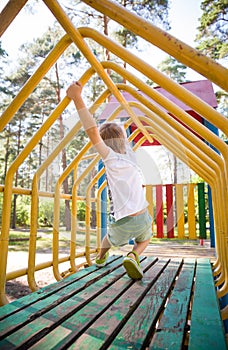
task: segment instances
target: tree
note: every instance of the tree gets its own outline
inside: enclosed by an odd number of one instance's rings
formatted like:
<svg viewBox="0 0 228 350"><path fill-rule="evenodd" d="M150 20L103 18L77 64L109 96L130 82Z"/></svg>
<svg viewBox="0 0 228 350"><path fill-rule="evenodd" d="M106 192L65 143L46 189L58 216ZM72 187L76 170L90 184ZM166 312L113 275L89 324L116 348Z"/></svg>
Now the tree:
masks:
<svg viewBox="0 0 228 350"><path fill-rule="evenodd" d="M169 0L144 0L140 1L136 0L117 0L115 1L126 8L131 11L134 12L141 17L149 21L152 21L154 25L159 25L161 24L166 30L170 29L168 18Z"/></svg>
<svg viewBox="0 0 228 350"><path fill-rule="evenodd" d="M207 55L214 59L220 59L224 58L228 56L228 4L227 0L217 0L213 1L209 0L203 0L201 4L201 9L203 13L200 19L200 26L197 28L199 32L196 38L196 42L198 42L198 49Z"/></svg>
<svg viewBox="0 0 228 350"><path fill-rule="evenodd" d="M174 58L170 56L169 56L163 60L158 66L159 69L173 80L177 82L177 83L186 82L186 71L187 67L184 65L180 63Z"/></svg>
<svg viewBox="0 0 228 350"><path fill-rule="evenodd" d="M198 34L195 41L199 43L197 48L205 54L216 60L225 60L228 56L228 0L217 0L213 1L207 0L203 0L201 4L202 15L200 19L200 26L196 29L198 29ZM216 91L216 96L218 104L218 109L224 116L228 117L228 93L222 90ZM220 136L225 137L225 134Z"/></svg>
<svg viewBox="0 0 228 350"><path fill-rule="evenodd" d="M81 3L73 1L73 3L69 0L67 6L65 4L65 8L67 11L69 16L73 22L77 19L76 27L80 26L78 19L80 16L83 25L93 23L94 27L99 31L103 31L104 34L110 37L115 37L119 43L128 48L137 47L138 40L136 35L127 29L118 24L114 24L107 16L100 13L96 11L92 8ZM168 18L169 0L144 0L140 1L136 0L114 0L118 3L130 11L133 12L147 20L152 22L157 25L162 25L165 30L170 29ZM100 56L102 50L103 54L105 60L117 59L106 49L103 51L103 49L98 48ZM126 67L126 63L124 62L124 67ZM110 33L110 28L113 30ZM94 42L91 47L94 47ZM111 73L108 71L109 75Z"/></svg>
<svg viewBox="0 0 228 350"><path fill-rule="evenodd" d="M216 97L218 102L218 111L222 114L227 118L228 118L228 94L227 92L222 90L218 90L216 93ZM225 134L221 134L220 136L225 140L227 141L227 138Z"/></svg>

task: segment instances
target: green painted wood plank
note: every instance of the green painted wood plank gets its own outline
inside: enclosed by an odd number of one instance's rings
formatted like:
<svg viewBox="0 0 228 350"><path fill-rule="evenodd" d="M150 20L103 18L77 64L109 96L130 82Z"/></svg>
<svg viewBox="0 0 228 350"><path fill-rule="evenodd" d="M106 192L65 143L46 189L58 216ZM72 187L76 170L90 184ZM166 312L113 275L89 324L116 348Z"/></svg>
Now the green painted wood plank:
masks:
<svg viewBox="0 0 228 350"><path fill-rule="evenodd" d="M197 261L196 278L193 304L191 321L190 334L189 350L213 350L217 349L222 350L227 350L226 342L225 340L223 323L220 316L219 306L212 273L210 261L207 259L198 259Z"/></svg>
<svg viewBox="0 0 228 350"><path fill-rule="evenodd" d="M90 282L84 283L84 289L80 288L79 292L55 307L38 318L25 325L20 329L7 337L0 343L0 347L7 342L18 346L22 346L27 343L32 344L34 337L37 341L68 318L76 313L79 309L83 307L94 297L101 294L109 285L113 283L126 273L121 264L117 269L110 269L111 265L102 268L90 275L90 277L95 274L99 274L103 278L88 281ZM83 280L80 280L75 284L70 285L72 289L76 289ZM99 308L97 304L96 307L96 313ZM132 283L132 281L128 279L128 283ZM73 325L73 329L75 329L75 322ZM117 264L115 261L113 264ZM70 286L67 286L66 290Z"/></svg>
<svg viewBox="0 0 228 350"><path fill-rule="evenodd" d="M56 293L67 285L74 283L78 280L95 271L100 270L94 265L89 267L81 270L69 276L62 280L49 285L42 288L37 291L30 294L19 299L15 301L0 307L0 321L12 314L18 312L24 308L37 301L44 299L48 296L52 294ZM111 263L116 260L121 259L121 256L114 256L109 256L108 263Z"/></svg>
<svg viewBox="0 0 228 350"><path fill-rule="evenodd" d="M159 324L155 334L149 347L149 349L157 350L161 350L165 349L174 350L182 349L187 318L191 298L192 286L194 281L195 263L195 259L185 259L184 264L179 274L177 281L171 294L169 300Z"/></svg>
<svg viewBox="0 0 228 350"><path fill-rule="evenodd" d="M122 328L126 321L136 309L148 291L156 281L163 272L169 260L164 259L160 260L145 273L144 278L140 281L135 282L130 288L107 309L105 313L104 313L77 339L69 349L86 349L92 348L93 350L100 349L101 346L107 349L107 342L110 336L113 337Z"/></svg>
<svg viewBox="0 0 228 350"><path fill-rule="evenodd" d="M183 259L175 259L167 265L165 270L148 292L138 307L134 312L127 322L116 337L111 344L109 348L110 350L119 349L140 349L145 347L148 342L147 338L149 333L154 329L160 313L163 308L170 290L172 286L180 268Z"/></svg>
<svg viewBox="0 0 228 350"><path fill-rule="evenodd" d="M19 311L3 319L0 323L0 340L4 336L6 336L15 330L18 329L32 320L35 319L44 313L47 312L59 304L63 302L68 298L77 293L83 289L91 283L102 278L102 277L110 274L110 272L122 265L122 259L112 261L102 269L93 269L93 266L89 267L93 271L90 273L87 272L84 276L79 279L72 280L70 284L66 283L64 284L60 282L63 288L57 290L56 293L46 294L46 298L43 298L37 301L30 305L30 295L27 296L29 300L29 306L23 309L19 309ZM25 303L25 297L24 300Z"/></svg>
<svg viewBox="0 0 228 350"><path fill-rule="evenodd" d="M126 290L135 283L138 283L132 280L124 273L124 276L111 285L90 302L83 308L67 319L58 327L44 337L37 343L33 345L32 349L41 349L48 348L55 349L68 348L69 344L73 342L75 338L79 336L100 316L115 302L115 300L122 296ZM152 258L148 258L142 262L141 265L145 270L149 266L153 265L156 259ZM66 337L65 334L70 330L71 333ZM90 286L92 291L93 285ZM103 278L103 282L106 283L104 279ZM123 271L125 269L122 267ZM64 329L64 332L61 331Z"/></svg>
<svg viewBox="0 0 228 350"><path fill-rule="evenodd" d="M204 239L208 238L207 237L206 228L206 216L205 191L205 183L203 182L204 183L199 183L197 184L198 190L198 205L199 223L199 238Z"/></svg>

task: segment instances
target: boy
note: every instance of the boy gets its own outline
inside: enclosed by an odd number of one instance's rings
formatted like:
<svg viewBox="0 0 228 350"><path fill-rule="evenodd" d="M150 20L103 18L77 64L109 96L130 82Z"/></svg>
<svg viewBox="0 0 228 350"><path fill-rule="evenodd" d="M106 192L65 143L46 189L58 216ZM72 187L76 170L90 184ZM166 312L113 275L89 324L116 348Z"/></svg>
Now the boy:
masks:
<svg viewBox="0 0 228 350"><path fill-rule="evenodd" d="M142 184L142 174L136 163L134 153L131 149L123 129L115 123L106 123L101 126L99 131L95 121L87 109L81 96L82 86L79 81L70 85L67 91L67 96L73 100L83 126L92 143L101 157L105 167L109 192L110 202L110 217L111 217L108 234L104 238L102 242L100 251L96 258L96 266L104 266L108 258L108 252L111 246L122 246L128 243L129 239L134 238L135 242L133 250L127 254L123 261L123 264L129 277L133 279L141 279L143 276L143 272L140 266L139 256L149 244L152 235L151 228L151 218L147 209L148 204L146 200Z"/></svg>

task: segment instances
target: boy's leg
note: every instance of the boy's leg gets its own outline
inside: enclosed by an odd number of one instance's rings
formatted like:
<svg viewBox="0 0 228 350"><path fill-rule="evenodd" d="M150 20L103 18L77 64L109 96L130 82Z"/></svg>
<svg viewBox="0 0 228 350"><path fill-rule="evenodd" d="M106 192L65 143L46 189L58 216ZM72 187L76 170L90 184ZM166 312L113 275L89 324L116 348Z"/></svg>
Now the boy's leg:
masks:
<svg viewBox="0 0 228 350"><path fill-rule="evenodd" d="M143 254L142 253L146 248L150 242L150 237L149 239L142 242L135 242L133 250L139 255ZM131 253L129 253L128 256L134 259L135 259L135 255Z"/></svg>
<svg viewBox="0 0 228 350"><path fill-rule="evenodd" d="M108 239L107 240L107 236L105 236L103 240L102 239L101 247L100 251L97 257L99 258L97 259L102 259L105 255L107 251L111 248L111 245Z"/></svg>
<svg viewBox="0 0 228 350"><path fill-rule="evenodd" d="M135 242L135 244L132 252L129 252L123 261L123 266L124 266L129 277L135 280L140 279L143 277L143 272L140 266L139 256L145 249L148 245L150 241L150 239L148 239L142 242Z"/></svg>

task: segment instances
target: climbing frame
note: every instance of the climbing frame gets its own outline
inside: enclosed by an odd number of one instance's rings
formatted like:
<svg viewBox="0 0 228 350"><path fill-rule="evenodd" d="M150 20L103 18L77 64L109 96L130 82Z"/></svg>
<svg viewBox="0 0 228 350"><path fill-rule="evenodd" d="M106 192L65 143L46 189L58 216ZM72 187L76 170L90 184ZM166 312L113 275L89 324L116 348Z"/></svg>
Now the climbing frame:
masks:
<svg viewBox="0 0 228 350"><path fill-rule="evenodd" d="M130 118L124 123L126 128L134 122L138 129L129 137L131 141L140 131L144 136L135 146L136 150L145 140L152 141L153 136L163 145L204 179L211 187L216 236L216 245L217 259L213 266L218 298L226 296L228 289L228 258L227 245L228 223L227 219L228 205L228 147L226 143L183 110L133 74L116 63L108 61L99 62L84 39L89 38L121 59L190 107L206 120L213 124L227 136L228 132L228 120L206 103L180 85L171 80L152 66L95 29L83 27L75 28L57 1L43 0L58 21L66 33L41 64L3 113L0 120L0 131L6 126L52 66L70 45L75 45L91 66L78 78L84 86L97 73L103 82L104 90L90 108L91 114L95 113L97 109L109 96L114 95L120 105L108 118L113 121L124 108ZM8 303L5 293L5 284L12 274L7 274L7 261L12 193L18 193L31 196L31 221L28 266L23 272L28 275L28 280L31 290L37 290L35 271L41 268L52 266L56 279L61 280L62 276L58 266L63 262L70 261L69 273L77 272L78 268L76 259L84 255L88 264L92 265L92 257L99 247L101 227L99 213L101 206L101 193L105 185L99 189L96 200L98 217L97 238L97 247L92 250L90 242L89 210L87 209L85 237L85 248L83 254L77 252L75 230L77 226L76 207L78 186L82 178L98 164L99 156L95 155L85 173L76 178L71 194L61 194L61 186L64 180L78 165L91 148L92 144L88 143L61 174L56 184L54 196L53 260L38 267L35 262L38 224L38 205L39 197L49 195L45 193L40 193L38 185L41 175L63 149L78 133L81 128L80 120L75 125L36 171L31 189L19 189L13 187L13 181L17 170L60 115L66 109L71 101L65 96L41 127L33 136L9 168L4 183L0 188L3 194L2 230L0 240L1 259L0 264L0 305ZM228 90L228 74L225 68L172 36L128 11L110 0L89 0L84 2L128 29L151 44L160 48L223 89ZM61 260L59 256L59 219L60 201L63 197L72 201L72 230L69 256ZM10 0L0 16L0 34L4 32L26 2ZM87 190L85 199L88 209L91 204L91 188L103 174L105 170L100 170ZM106 70L112 70L125 79L128 84L114 84ZM121 91L128 91L138 102L127 102ZM227 307L222 311L223 319L228 317ZM137 107L142 113L135 115L133 107ZM14 277L21 276L23 271L13 273ZM163 107L171 113L166 113ZM139 94L139 89L144 95Z"/></svg>

